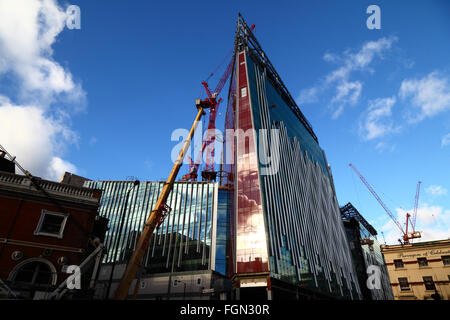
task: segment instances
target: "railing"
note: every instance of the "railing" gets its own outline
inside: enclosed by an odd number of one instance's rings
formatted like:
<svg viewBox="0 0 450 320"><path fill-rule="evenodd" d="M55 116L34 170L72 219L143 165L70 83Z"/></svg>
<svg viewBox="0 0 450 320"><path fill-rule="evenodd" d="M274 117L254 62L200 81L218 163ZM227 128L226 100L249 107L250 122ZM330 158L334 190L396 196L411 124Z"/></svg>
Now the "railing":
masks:
<svg viewBox="0 0 450 320"><path fill-rule="evenodd" d="M63 194L77 197L92 198L98 198L97 193L98 195L99 190L79 187L69 185L37 178L36 181L39 186L47 192ZM5 172L0 172L0 183L3 183L31 187L32 185L30 179L25 176L18 175Z"/></svg>

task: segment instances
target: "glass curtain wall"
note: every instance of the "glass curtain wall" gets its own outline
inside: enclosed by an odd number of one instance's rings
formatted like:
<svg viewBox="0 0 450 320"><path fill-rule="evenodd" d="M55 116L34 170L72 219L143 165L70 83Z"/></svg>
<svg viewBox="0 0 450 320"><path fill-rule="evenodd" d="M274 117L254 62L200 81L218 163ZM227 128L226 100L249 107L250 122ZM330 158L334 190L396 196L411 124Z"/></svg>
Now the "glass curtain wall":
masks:
<svg viewBox="0 0 450 320"><path fill-rule="evenodd" d="M159 228L152 235L149 247L143 261L145 269L151 273L214 269L216 260L211 261L212 256L223 259L221 254L212 253L216 246L216 242L213 235L217 217L217 183L197 182L176 182L168 198L168 205L171 211ZM165 182L141 182L138 186L133 188L133 182L127 181L87 181L84 186L103 190L103 195L100 202L99 214L110 221L109 228L105 240L105 244L108 250L104 258L105 264L113 261L115 254L117 263L127 261L131 256L149 213L153 208ZM221 212L217 233L220 240L220 249L225 245L222 233L224 229L221 222L225 213ZM119 242L120 222L124 213L125 221ZM128 200L126 199L128 190L130 190Z"/></svg>

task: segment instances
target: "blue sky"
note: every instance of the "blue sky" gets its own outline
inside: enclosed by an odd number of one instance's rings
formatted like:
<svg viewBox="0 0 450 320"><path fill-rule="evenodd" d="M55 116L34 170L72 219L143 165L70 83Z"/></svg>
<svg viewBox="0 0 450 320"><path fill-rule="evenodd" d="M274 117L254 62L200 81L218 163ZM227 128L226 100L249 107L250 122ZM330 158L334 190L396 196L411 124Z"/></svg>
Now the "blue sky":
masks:
<svg viewBox="0 0 450 320"><path fill-rule="evenodd" d="M122 180L131 175L143 180L165 179L171 168L171 150L177 144L169 139L174 129L190 127L195 115L194 100L203 93L201 83L232 49L237 15L240 11L248 23L256 25L255 34L293 96L312 125L332 167L339 203L352 202L377 230L384 231L388 243L394 243L399 235L384 211L348 166L352 162L374 187L390 209L404 219L401 209L410 210L413 206L417 180L423 180L417 228L424 231L424 239L450 238L449 162L450 155L450 3L446 1L201 1L80 1L0 0L0 143L9 149L34 174L56 180L65 169L90 178ZM81 30L71 30L65 27L65 9L71 3L81 8ZM376 3L381 9L381 30L369 30L366 26L366 7ZM221 113L218 122L224 121Z"/></svg>

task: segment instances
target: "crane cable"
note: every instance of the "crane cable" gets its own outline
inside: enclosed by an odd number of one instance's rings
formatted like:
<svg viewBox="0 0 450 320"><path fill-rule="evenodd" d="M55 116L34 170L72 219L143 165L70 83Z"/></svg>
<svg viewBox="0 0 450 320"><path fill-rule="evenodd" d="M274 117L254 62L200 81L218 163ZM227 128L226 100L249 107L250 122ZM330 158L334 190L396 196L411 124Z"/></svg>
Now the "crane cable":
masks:
<svg viewBox="0 0 450 320"><path fill-rule="evenodd" d="M206 78L205 82L209 82L208 81L221 67L225 62L229 61L229 57L230 57L234 50L235 49L232 49L219 64L210 75Z"/></svg>

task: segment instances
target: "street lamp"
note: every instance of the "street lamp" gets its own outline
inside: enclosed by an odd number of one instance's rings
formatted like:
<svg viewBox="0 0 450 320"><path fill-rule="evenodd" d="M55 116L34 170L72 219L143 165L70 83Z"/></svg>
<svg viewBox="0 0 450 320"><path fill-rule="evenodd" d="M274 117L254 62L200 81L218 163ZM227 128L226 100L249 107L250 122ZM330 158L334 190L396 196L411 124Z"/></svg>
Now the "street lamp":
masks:
<svg viewBox="0 0 450 320"><path fill-rule="evenodd" d="M113 275L116 263L117 253L121 238L122 234L123 227L125 219L125 213L127 206L130 193L134 188L140 184L140 180L135 180L132 187L127 190L127 192L125 204L123 208L122 209L120 226L119 227L119 232L116 240L113 261L109 280L106 295L106 297L108 300L111 287Z"/></svg>

